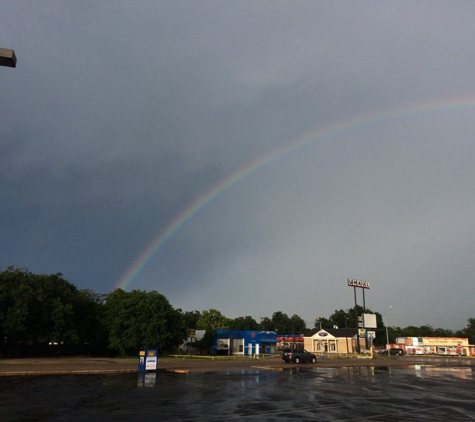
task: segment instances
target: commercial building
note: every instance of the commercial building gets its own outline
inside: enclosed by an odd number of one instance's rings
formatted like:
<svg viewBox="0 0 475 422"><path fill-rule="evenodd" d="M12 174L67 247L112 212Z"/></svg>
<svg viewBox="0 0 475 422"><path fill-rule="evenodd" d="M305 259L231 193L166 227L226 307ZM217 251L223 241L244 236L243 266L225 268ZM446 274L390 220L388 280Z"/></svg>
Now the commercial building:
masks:
<svg viewBox="0 0 475 422"><path fill-rule="evenodd" d="M213 355L234 355L249 356L267 354L273 354L277 353L277 336L276 332L272 331L244 330L216 330L215 333L213 348Z"/></svg>
<svg viewBox="0 0 475 422"><path fill-rule="evenodd" d="M305 333L304 338L304 347L307 351L319 354L327 353L332 354L341 354L356 353L358 349L358 342L359 344L359 350L364 350L366 346L366 339L358 336L358 330L355 328L336 328L332 329L328 329L312 330Z"/></svg>
<svg viewBox="0 0 475 422"><path fill-rule="evenodd" d="M396 344L389 345L389 347L399 347L404 349L407 354L432 354L454 356L467 356L465 355L475 356L475 346L469 344L469 338L445 337L400 337L396 339Z"/></svg>

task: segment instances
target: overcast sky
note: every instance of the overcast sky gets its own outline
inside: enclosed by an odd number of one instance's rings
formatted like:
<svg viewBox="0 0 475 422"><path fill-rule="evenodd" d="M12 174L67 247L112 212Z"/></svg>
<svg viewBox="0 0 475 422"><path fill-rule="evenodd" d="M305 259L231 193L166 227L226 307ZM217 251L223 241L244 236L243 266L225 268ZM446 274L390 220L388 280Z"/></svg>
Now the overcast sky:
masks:
<svg viewBox="0 0 475 422"><path fill-rule="evenodd" d="M165 295L173 306L188 311L214 308L231 318L249 315L258 320L277 311L299 315L313 328L315 318L354 306L354 289L347 286L347 277L370 281L371 289L365 291L366 307L387 315L389 326L424 325L454 329L465 328L468 318L475 317L475 139L475 2L463 1L104 1L2 1L0 17L0 47L14 49L18 59L17 68L0 67L0 267L17 266L42 274L59 273L79 288L106 294L116 288L155 290ZM362 290L357 290L357 302L362 305Z"/></svg>

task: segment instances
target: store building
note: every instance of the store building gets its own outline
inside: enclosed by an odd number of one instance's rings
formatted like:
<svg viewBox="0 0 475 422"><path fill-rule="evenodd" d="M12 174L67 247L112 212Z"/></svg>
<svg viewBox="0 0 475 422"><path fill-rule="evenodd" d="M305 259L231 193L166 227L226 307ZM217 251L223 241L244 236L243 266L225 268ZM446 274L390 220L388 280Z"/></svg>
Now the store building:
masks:
<svg viewBox="0 0 475 422"><path fill-rule="evenodd" d="M283 335L279 334L276 338L277 338L277 352L280 353L287 348L291 348L304 349L304 340L303 335L299 334L287 334Z"/></svg>
<svg viewBox="0 0 475 422"><path fill-rule="evenodd" d="M332 329L310 330L304 336L304 347L307 351L319 354L323 354L327 353L332 354L339 354L356 353L358 343L359 341L359 351L364 350L366 346L366 339L358 336L358 330L355 328L336 328Z"/></svg>
<svg viewBox="0 0 475 422"><path fill-rule="evenodd" d="M273 354L277 353L277 336L276 332L272 331L244 330L216 330L215 333L213 348L213 355L235 355L248 356L268 354Z"/></svg>
<svg viewBox="0 0 475 422"><path fill-rule="evenodd" d="M469 338L443 337L401 337L396 339L396 345L390 345L390 347L401 347L405 350L407 354L423 354L425 355L432 354L454 356L475 356L475 346L469 344Z"/></svg>

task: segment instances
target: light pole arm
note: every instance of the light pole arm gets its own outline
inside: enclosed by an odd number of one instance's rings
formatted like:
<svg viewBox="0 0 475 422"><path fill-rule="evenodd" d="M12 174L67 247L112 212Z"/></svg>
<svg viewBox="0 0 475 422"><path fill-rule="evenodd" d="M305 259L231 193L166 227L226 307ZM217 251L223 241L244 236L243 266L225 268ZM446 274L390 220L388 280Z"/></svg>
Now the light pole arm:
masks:
<svg viewBox="0 0 475 422"><path fill-rule="evenodd" d="M13 50L9 49L0 48L0 66L10 67L15 68L17 60L15 54Z"/></svg>

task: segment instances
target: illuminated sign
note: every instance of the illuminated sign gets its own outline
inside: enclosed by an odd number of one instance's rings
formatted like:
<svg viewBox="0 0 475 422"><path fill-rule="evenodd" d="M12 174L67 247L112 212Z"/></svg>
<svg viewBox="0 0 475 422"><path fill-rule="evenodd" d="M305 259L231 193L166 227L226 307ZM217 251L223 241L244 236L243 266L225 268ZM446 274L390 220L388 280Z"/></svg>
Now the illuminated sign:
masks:
<svg viewBox="0 0 475 422"><path fill-rule="evenodd" d="M469 338L463 338L443 337L426 337L422 338L422 344L425 345L441 345L439 346L445 345L454 347L458 344L460 344L464 346L468 346L469 342Z"/></svg>
<svg viewBox="0 0 475 422"><path fill-rule="evenodd" d="M370 287L370 283L366 281L354 279L347 278L348 286L353 287L364 288L369 289Z"/></svg>
<svg viewBox="0 0 475 422"><path fill-rule="evenodd" d="M145 365L145 370L156 370L157 368L157 357L155 356L152 357L150 356L146 358Z"/></svg>
<svg viewBox="0 0 475 422"><path fill-rule="evenodd" d="M376 315L374 314L366 314L366 313L362 315L363 317L362 319L364 329L365 328L377 328L377 324Z"/></svg>

